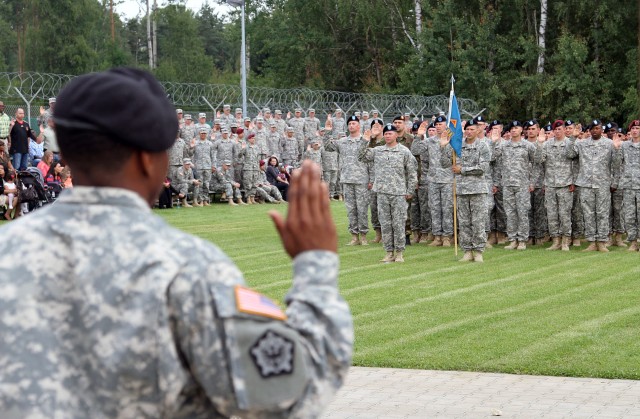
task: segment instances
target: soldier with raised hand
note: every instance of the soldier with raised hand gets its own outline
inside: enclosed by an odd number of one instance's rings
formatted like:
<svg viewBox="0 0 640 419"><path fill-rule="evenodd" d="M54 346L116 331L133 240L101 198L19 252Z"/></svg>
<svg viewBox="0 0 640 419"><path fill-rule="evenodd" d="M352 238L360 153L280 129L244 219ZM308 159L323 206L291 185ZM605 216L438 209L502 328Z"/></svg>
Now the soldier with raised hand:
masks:
<svg viewBox="0 0 640 419"><path fill-rule="evenodd" d="M460 157L453 166L453 155L454 151L450 144L451 139L445 131L440 137L440 162L443 167L449 167L455 175L456 181L457 204L461 247L465 252L461 262L483 262L483 254L487 239L486 228L488 213L486 209L487 182L485 173L488 169L491 158L490 146L484 141L477 139L478 121L474 119L466 123Z"/></svg>
<svg viewBox="0 0 640 419"><path fill-rule="evenodd" d="M529 213L529 221L530 225L529 240L530 244L539 244L548 241L548 224L545 203L544 179L545 171L543 164L534 162L532 168L532 177L534 189L531 195L531 207ZM546 138L545 132L540 126L537 120L533 119L525 122L525 131L527 140L531 143L535 145L539 138Z"/></svg>
<svg viewBox="0 0 640 419"><path fill-rule="evenodd" d="M505 249L526 250L529 233L529 212L531 205L531 198L530 194L534 189L532 174L532 167L536 146L522 138L523 127L519 121L512 121L509 127L511 136L510 141L501 142L495 145L493 152L495 158L501 160L502 174L501 182L503 189L503 197L507 222L507 233L510 244Z"/></svg>
<svg viewBox="0 0 640 419"><path fill-rule="evenodd" d="M225 126L229 129L231 122L235 121L235 116L231 114L231 109L229 104L224 104L223 107L223 113L218 116L218 118L223 126Z"/></svg>
<svg viewBox="0 0 640 419"><path fill-rule="evenodd" d="M572 239L571 246L577 247L581 246L581 242L580 238L584 236L584 219L582 213L582 208L580 202L580 188L576 187L573 193L573 200L571 218L571 223ZM565 137L568 138L574 137L578 140L581 140L577 137L581 134L580 127L568 118L565 122ZM579 158L575 157L572 161L572 169L573 184L575 184L579 171Z"/></svg>
<svg viewBox="0 0 640 419"><path fill-rule="evenodd" d="M303 131L304 133L305 147L310 144L311 140L315 139L317 137L317 133L321 128L320 120L315 116L315 109L311 107L308 111L307 116L304 120L304 126Z"/></svg>
<svg viewBox="0 0 640 419"><path fill-rule="evenodd" d="M198 139L193 147L193 158L197 174L197 178L202 181L202 186L199 197L194 197L194 206L210 206L209 200L210 202L209 190L211 178L211 173L216 170L215 166L216 156L214 145L207 137L208 132L207 132L206 128L200 128L199 139Z"/></svg>
<svg viewBox="0 0 640 419"><path fill-rule="evenodd" d="M304 143L304 125L305 121L302 115L302 108L296 108L294 112L294 118L290 118L290 112L287 117L287 121L288 125L294 129L294 135L297 140Z"/></svg>
<svg viewBox="0 0 640 419"><path fill-rule="evenodd" d="M338 151L340 162L340 180L343 188L345 205L349 222L348 229L352 236L351 240L347 245L369 245L366 236L369 229L368 210L369 197L367 188L370 180L369 168L366 163L358 159L358 155L362 137L360 133L360 124L357 117L350 116L348 123L349 136L336 139L332 136L325 134L324 141L325 151ZM328 119L325 126L326 131L332 132L332 120Z"/></svg>
<svg viewBox="0 0 640 419"><path fill-rule="evenodd" d="M491 229L490 233L491 237L490 244L504 244L506 240L506 217L504 209L503 197L501 181L501 174L502 170L500 160L494 158L493 153L490 165L491 177L490 181L493 204L490 217L491 221ZM499 120L493 120L489 125L490 132L491 150L493 150L499 143L503 141L502 134L503 130L503 126Z"/></svg>
<svg viewBox="0 0 640 419"><path fill-rule="evenodd" d="M193 124L192 116L189 114L184 114L184 125L180 129L179 134L182 139L189 143L196 137L196 129L195 124Z"/></svg>
<svg viewBox="0 0 640 419"><path fill-rule="evenodd" d="M611 245L618 247L627 247L623 239L623 235L625 231L623 207L624 193L624 189L620 182L622 174L620 165L614 165L612 175L612 183L618 186L611 194L610 234L607 246ZM619 132L617 123L613 122L609 122L604 127L604 133L609 139L613 140L617 137L624 142L626 138L623 134Z"/></svg>
<svg viewBox="0 0 640 419"><path fill-rule="evenodd" d="M602 136L602 123L595 118L588 127L591 137L580 142L571 137L567 146L569 158L579 157L579 170L577 179L575 183L580 189L580 196L585 228L585 238L590 243L585 251L593 251L608 252L606 245L609 234L609 218L611 203L611 192L618 186L612 183L612 174L614 167L614 149L620 147L620 140L613 141Z"/></svg>
<svg viewBox="0 0 640 419"><path fill-rule="evenodd" d="M623 211L624 217L624 223L628 234L627 239L630 244L628 250L634 252L639 250L638 243L638 235L640 227L640 120L633 120L629 126L630 140L623 142L617 153L618 164L621 166L621 180L620 185L624 191Z"/></svg>
<svg viewBox="0 0 640 419"><path fill-rule="evenodd" d="M428 147L425 147L429 137L436 135L435 124L424 121L421 123L415 122L414 127L418 124L415 139L412 144L411 149L412 153L418 162L418 178L417 199L413 199L411 203L412 206L416 205L417 209L414 222L416 227L411 229L415 232L419 227L419 243L427 243L433 239L431 223L431 216L428 190L429 192L429 176L430 164Z"/></svg>
<svg viewBox="0 0 640 419"><path fill-rule="evenodd" d="M331 151L324 149L322 155L322 160L323 180L328 185L329 195L329 200L334 201L338 199L334 197L338 194L338 174L339 170L338 157L338 152L334 150ZM318 134L324 134L326 129L324 129Z"/></svg>
<svg viewBox="0 0 640 419"><path fill-rule="evenodd" d="M181 201L183 207L190 208L193 206L187 203L188 192L192 192L194 205L200 192L201 181L194 178L194 175L192 167L192 160L189 158L183 158L183 165L176 171L176 186L178 190L178 197Z"/></svg>
<svg viewBox="0 0 640 419"><path fill-rule="evenodd" d="M345 127L346 123L344 118L342 109L337 108L333 117L329 113L328 117L331 120L332 132L333 135L339 137L343 136L347 130Z"/></svg>
<svg viewBox="0 0 640 419"><path fill-rule="evenodd" d="M373 163L369 163L369 177L370 177L368 186L370 199L369 203L371 215L371 225L375 232L375 237L372 243L380 243L382 240L381 224L379 219L377 193L373 189L373 184L375 180L375 166ZM385 144L382 132L384 125L382 119L375 119L371 121L371 125L366 131L370 131L370 136L369 145L371 148Z"/></svg>
<svg viewBox="0 0 640 419"><path fill-rule="evenodd" d="M571 214L573 203L573 195L575 188L572 167L572 160L567 155L569 139L565 135L564 120L557 120L551 125L554 135L550 140L546 140L544 132L540 132L534 157L534 161L545 168L544 178L545 198L549 231L553 244L547 250L556 250L569 251L571 242Z"/></svg>
<svg viewBox="0 0 640 419"><path fill-rule="evenodd" d="M281 140L280 147L282 159L282 163L294 167L298 166L302 158L303 149L301 147L301 142L299 142L295 136L295 129L292 127L288 127L286 131L286 136Z"/></svg>
<svg viewBox="0 0 640 419"><path fill-rule="evenodd" d="M384 263L397 262L404 262L403 254L405 249L405 228L407 217L408 202L413 198L417 185L417 163L409 149L397 142L398 136L397 128L392 124L388 124L382 129L385 145L369 148L370 134L377 134L380 129L379 125L373 125L371 133L366 132L362 139L357 159L363 162L373 162L375 177L372 190L378 194L378 211L382 232L382 242L387 255L380 261Z"/></svg>

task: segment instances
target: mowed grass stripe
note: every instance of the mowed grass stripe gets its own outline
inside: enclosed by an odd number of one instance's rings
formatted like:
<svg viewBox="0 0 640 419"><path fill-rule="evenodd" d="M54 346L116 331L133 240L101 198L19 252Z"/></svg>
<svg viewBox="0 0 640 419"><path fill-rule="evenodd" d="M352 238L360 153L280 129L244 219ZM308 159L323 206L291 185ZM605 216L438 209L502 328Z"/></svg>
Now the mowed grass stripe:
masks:
<svg viewBox="0 0 640 419"><path fill-rule="evenodd" d="M546 252L543 246L530 246L526 252L506 251L501 246L485 251L485 264L458 263L453 248L434 248L423 244L408 246L405 253L406 263L383 265L377 261L385 255L381 243L368 246L345 246L350 241L344 204L333 202L332 208L339 234L339 253L341 260L339 286L354 315L356 340L355 365L409 368L420 368L640 379L640 309L636 309L640 290L638 255L615 248L608 254L579 252L575 247L571 252ZM245 274L248 284L277 300L282 300L291 285L291 261L284 251L267 212L273 209L285 214L286 207L265 205L237 208L217 204L210 207L158 212L171 224L215 243L233 259Z"/></svg>

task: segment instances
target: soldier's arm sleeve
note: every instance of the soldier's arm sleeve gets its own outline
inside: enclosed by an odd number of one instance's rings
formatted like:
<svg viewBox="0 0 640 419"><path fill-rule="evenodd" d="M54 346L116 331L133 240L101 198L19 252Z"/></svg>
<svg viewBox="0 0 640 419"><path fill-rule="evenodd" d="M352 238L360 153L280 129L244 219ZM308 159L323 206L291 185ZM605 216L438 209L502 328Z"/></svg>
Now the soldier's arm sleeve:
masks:
<svg viewBox="0 0 640 419"><path fill-rule="evenodd" d="M569 141L567 142L565 147L566 149L566 154L567 158L571 159L575 159L578 155L578 151L576 143L576 138L572 136L573 137L569 137Z"/></svg>
<svg viewBox="0 0 640 419"><path fill-rule="evenodd" d="M501 144L503 143L499 142L493 142L492 140L491 145L492 150L491 157L491 161L494 162L498 160L502 157L502 152L503 152Z"/></svg>
<svg viewBox="0 0 640 419"><path fill-rule="evenodd" d="M450 144L448 144L443 147L444 146L439 146L440 156L440 164L442 168L448 168L452 167L453 163L452 161L453 153L453 149Z"/></svg>
<svg viewBox="0 0 640 419"><path fill-rule="evenodd" d="M405 172L407 175L407 194L414 195L418 184L417 169L418 166L416 158L408 151L405 158Z"/></svg>
<svg viewBox="0 0 640 419"><path fill-rule="evenodd" d="M479 148L479 162L477 166L472 167L462 168L461 175L475 175L479 176L483 175L488 172L491 159L491 153L490 148L487 144L482 144Z"/></svg>
<svg viewBox="0 0 640 419"><path fill-rule="evenodd" d="M619 186L621 178L623 171L623 156L622 147L615 149L611 144L611 152L612 154L611 159L612 175L613 173L612 180L612 187L617 189Z"/></svg>
<svg viewBox="0 0 640 419"><path fill-rule="evenodd" d="M323 145L326 150L331 152L335 151L339 151L337 145L336 140L334 140L330 134L326 134L323 138Z"/></svg>
<svg viewBox="0 0 640 419"><path fill-rule="evenodd" d="M267 298L244 286L242 275L232 262L227 260L209 261L192 268L190 279L175 279L167 293L173 336L184 370L202 390L217 412L227 417L234 415L245 418L264 417L317 417L342 384L351 362L353 347L353 325L348 306L338 292L337 283L339 260L335 253L323 251L308 251L297 256L293 262L293 285L285 299L287 306L286 314Z"/></svg>
<svg viewBox="0 0 640 419"><path fill-rule="evenodd" d="M546 158L546 147L543 143L536 142L536 148L534 154L534 162L540 164L545 162Z"/></svg>
<svg viewBox="0 0 640 419"><path fill-rule="evenodd" d="M427 148L427 142L424 138L424 136L416 136L416 137L411 146L411 151L414 156L418 156L422 154Z"/></svg>
<svg viewBox="0 0 640 419"><path fill-rule="evenodd" d="M369 142L367 141L362 141L362 143L358 152L358 160L362 162L368 163L373 162L374 158L374 150L376 149L370 148L369 147Z"/></svg>

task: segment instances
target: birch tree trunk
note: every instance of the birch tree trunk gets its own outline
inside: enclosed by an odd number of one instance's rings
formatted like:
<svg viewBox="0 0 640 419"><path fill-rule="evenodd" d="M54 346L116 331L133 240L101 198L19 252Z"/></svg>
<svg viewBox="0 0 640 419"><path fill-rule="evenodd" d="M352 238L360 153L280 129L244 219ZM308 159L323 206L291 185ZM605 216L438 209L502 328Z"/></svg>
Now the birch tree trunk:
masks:
<svg viewBox="0 0 640 419"><path fill-rule="evenodd" d="M422 13L420 1L422 0L415 0L415 16L416 32L416 36L418 43L418 49L421 49L422 45L421 43L422 21Z"/></svg>
<svg viewBox="0 0 640 419"><path fill-rule="evenodd" d="M541 75L544 71L545 55L545 35L547 19L547 0L541 0L541 5L540 22L538 32L538 44L539 52L537 68L537 73Z"/></svg>

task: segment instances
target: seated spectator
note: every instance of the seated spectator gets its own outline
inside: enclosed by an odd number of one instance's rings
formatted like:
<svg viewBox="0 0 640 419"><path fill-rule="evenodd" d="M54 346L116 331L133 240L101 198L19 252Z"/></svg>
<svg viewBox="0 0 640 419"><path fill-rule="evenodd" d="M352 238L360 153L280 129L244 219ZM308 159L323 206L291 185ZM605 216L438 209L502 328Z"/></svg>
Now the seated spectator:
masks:
<svg viewBox="0 0 640 419"><path fill-rule="evenodd" d="M287 201L287 193L289 185L288 179L284 176L281 176L278 159L274 156L269 158L266 173L267 182L272 185L276 186L280 192L283 200Z"/></svg>
<svg viewBox="0 0 640 419"><path fill-rule="evenodd" d="M51 165L44 179L45 183L54 194L57 195L62 191L63 185L61 174L64 168L59 162L58 162Z"/></svg>
<svg viewBox="0 0 640 419"><path fill-rule="evenodd" d="M39 143L33 140L29 140L29 158L31 162L31 166L37 166L40 161L42 160L44 153L43 142Z"/></svg>
<svg viewBox="0 0 640 419"><path fill-rule="evenodd" d="M45 151L42 159L37 165L37 167L40 171L42 173L43 179L46 177L54 158L53 152L49 151Z"/></svg>
<svg viewBox="0 0 640 419"><path fill-rule="evenodd" d="M6 174L10 171L14 171L14 167L13 167L11 159L9 155L6 151L4 142L0 141L0 165L4 166L4 170Z"/></svg>
<svg viewBox="0 0 640 419"><path fill-rule="evenodd" d="M159 198L159 209L173 208L173 198L172 198L174 194L178 195L178 191L173 187L170 178L166 177L163 183L163 188L160 193Z"/></svg>
<svg viewBox="0 0 640 419"><path fill-rule="evenodd" d="M5 208L4 218L8 220L12 220L19 215L19 207L18 190L15 181L15 175L13 172L6 175L3 165L0 165L0 205Z"/></svg>
<svg viewBox="0 0 640 419"><path fill-rule="evenodd" d="M65 166L60 175L60 176L62 180L62 185L64 189L68 189L73 188L73 186L71 172L70 168L67 166ZM55 162L55 152L53 156Z"/></svg>

